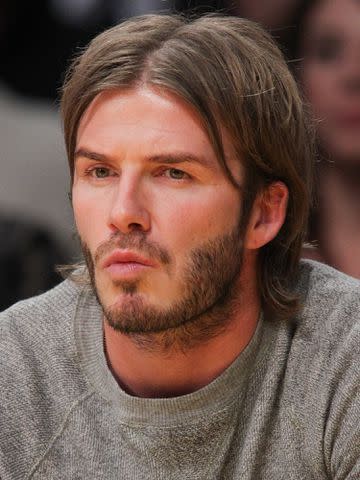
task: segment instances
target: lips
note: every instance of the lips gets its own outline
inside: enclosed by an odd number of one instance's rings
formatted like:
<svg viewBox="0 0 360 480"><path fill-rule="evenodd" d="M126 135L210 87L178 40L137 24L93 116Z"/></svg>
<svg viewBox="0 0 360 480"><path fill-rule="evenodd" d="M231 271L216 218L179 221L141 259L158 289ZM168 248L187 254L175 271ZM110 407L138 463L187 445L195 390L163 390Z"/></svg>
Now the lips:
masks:
<svg viewBox="0 0 360 480"><path fill-rule="evenodd" d="M355 113L351 113L338 116L338 122L342 125L348 127L359 127L360 125L360 112L353 112Z"/></svg>
<svg viewBox="0 0 360 480"><path fill-rule="evenodd" d="M145 257L140 254L134 252L121 250L116 250L106 257L102 263L101 267L105 269L117 265L128 265L130 264L149 267L155 267L157 263Z"/></svg>

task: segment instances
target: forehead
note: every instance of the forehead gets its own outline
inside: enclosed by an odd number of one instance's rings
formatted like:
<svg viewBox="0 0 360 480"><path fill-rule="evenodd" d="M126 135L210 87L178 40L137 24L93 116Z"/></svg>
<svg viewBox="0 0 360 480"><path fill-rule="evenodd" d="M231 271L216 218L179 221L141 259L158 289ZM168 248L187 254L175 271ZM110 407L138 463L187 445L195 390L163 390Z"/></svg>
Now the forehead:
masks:
<svg viewBox="0 0 360 480"><path fill-rule="evenodd" d="M181 98L169 92L152 88L142 87L134 89L105 91L97 95L86 110L79 124L76 148L84 148L110 155L128 149L136 149L137 153L144 157L152 155L185 151L197 156L201 156L214 164L219 165L213 146L199 114ZM238 168L240 163L235 160L232 144L225 130L220 130L226 159L229 167Z"/></svg>
<svg viewBox="0 0 360 480"><path fill-rule="evenodd" d="M174 95L147 88L136 88L138 89L104 91L97 95L86 110L80 121L78 132L78 141L85 135L91 140L92 134L99 138L103 135L116 132L120 136L122 132L121 126L128 134L132 132L141 133L145 136L140 138L146 139L151 136L154 140L164 135L169 136L179 136L193 134L187 139L196 141L203 146L208 145L209 140L198 115L193 111L180 99Z"/></svg>
<svg viewBox="0 0 360 480"><path fill-rule="evenodd" d="M357 33L360 39L360 0L322 0L317 2L315 6L311 8L306 20L306 30L309 32L313 31L321 33L323 31L331 32L332 31L345 34L350 31Z"/></svg>

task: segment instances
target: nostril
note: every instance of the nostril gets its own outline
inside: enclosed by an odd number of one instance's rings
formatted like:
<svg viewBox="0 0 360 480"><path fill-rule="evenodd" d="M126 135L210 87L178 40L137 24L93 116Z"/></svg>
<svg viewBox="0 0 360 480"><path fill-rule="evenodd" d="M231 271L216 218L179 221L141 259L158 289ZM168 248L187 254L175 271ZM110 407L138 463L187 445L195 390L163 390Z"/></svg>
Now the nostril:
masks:
<svg viewBox="0 0 360 480"><path fill-rule="evenodd" d="M143 230L143 226L139 223L133 222L129 224L128 228L132 231Z"/></svg>

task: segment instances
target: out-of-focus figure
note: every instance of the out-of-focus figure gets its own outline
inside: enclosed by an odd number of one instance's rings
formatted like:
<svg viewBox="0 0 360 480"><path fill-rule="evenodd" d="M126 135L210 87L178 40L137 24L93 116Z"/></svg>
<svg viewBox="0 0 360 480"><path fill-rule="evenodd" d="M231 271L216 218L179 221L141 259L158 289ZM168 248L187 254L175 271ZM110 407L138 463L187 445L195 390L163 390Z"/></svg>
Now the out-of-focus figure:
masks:
<svg viewBox="0 0 360 480"><path fill-rule="evenodd" d="M318 250L306 252L307 255L325 262L353 276L360 278L360 2L353 0L323 0L303 3L303 18L297 25L298 36L293 46L292 56L301 60L295 63L298 78L314 113L320 148L317 185L318 201L311 221L310 238L318 242Z"/></svg>

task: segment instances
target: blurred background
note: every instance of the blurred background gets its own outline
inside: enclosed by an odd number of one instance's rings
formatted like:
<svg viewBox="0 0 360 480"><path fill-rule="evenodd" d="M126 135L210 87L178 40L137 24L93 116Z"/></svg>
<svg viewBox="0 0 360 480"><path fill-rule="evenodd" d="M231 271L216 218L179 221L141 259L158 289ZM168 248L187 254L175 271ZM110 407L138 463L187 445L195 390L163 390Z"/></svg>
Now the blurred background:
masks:
<svg viewBox="0 0 360 480"><path fill-rule="evenodd" d="M360 2L356 0L245 0L233 1L135 0L38 0L34 3L17 0L0 0L0 159L1 163L0 198L0 311L20 299L43 292L61 280L55 272L55 265L73 262L79 259L79 249L75 236L71 209L68 197L69 181L58 110L59 90L71 58L97 34L106 28L134 15L153 12L196 12L200 14L217 11L248 18L260 23L269 30L281 48L312 112L319 146L319 154L316 160L316 200L309 224L309 239L316 248L304 248L304 256L324 262L360 279Z"/></svg>

